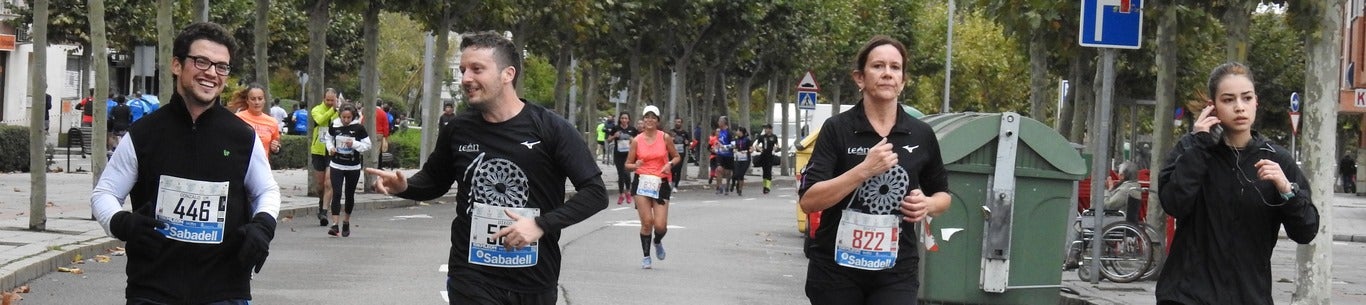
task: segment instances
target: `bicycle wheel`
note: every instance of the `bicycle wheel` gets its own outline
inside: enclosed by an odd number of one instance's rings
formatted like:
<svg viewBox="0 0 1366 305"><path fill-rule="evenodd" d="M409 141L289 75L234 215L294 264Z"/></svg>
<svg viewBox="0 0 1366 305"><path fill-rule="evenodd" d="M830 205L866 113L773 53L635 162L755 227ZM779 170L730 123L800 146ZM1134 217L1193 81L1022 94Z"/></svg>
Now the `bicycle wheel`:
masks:
<svg viewBox="0 0 1366 305"><path fill-rule="evenodd" d="M1117 222L1106 226L1101 230L1103 238L1101 242L1102 251L1101 264L1100 268L1105 278L1117 283L1127 283L1140 279L1151 264L1151 246L1150 239L1145 231L1134 224L1126 222Z"/></svg>

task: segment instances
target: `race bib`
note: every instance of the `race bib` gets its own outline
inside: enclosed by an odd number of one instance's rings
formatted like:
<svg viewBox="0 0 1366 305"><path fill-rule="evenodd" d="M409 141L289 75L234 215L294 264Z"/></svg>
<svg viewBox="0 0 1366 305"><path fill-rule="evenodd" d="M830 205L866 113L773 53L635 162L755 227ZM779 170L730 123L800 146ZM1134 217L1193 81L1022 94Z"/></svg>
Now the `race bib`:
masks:
<svg viewBox="0 0 1366 305"><path fill-rule="evenodd" d="M652 175L641 175L639 179L637 186L636 194L639 195L657 199L660 199L660 189L662 182L661 177Z"/></svg>
<svg viewBox="0 0 1366 305"><path fill-rule="evenodd" d="M159 182L156 211L157 219L165 223L165 227L156 229L170 239L191 243L212 244L219 244L223 242L229 182L207 182L163 175Z"/></svg>
<svg viewBox="0 0 1366 305"><path fill-rule="evenodd" d="M750 158L749 154L743 151L742 151L737 150L733 152L735 162L736 161L742 162L745 161L749 161L749 157Z"/></svg>
<svg viewBox="0 0 1366 305"><path fill-rule="evenodd" d="M354 152L353 144L355 138L350 136L340 135L335 138L337 143L335 143L338 154L350 154Z"/></svg>
<svg viewBox="0 0 1366 305"><path fill-rule="evenodd" d="M898 226L900 222L900 215L875 215L862 213L851 210L846 210L841 218L836 237L835 258L837 265L867 270L881 270L888 269L894 266L898 250Z"/></svg>
<svg viewBox="0 0 1366 305"><path fill-rule="evenodd" d="M619 152L629 152L630 148L630 140L618 140L616 146L616 151Z"/></svg>
<svg viewBox="0 0 1366 305"><path fill-rule="evenodd" d="M504 212L509 210L524 217L539 217L539 208L510 208L493 206L479 203L475 203L471 211L472 219L471 223L468 262L472 264L504 268L529 267L537 264L539 251L539 241L534 241L525 247L509 250L505 249L502 238L494 239L494 235L505 227L511 226L515 222Z"/></svg>

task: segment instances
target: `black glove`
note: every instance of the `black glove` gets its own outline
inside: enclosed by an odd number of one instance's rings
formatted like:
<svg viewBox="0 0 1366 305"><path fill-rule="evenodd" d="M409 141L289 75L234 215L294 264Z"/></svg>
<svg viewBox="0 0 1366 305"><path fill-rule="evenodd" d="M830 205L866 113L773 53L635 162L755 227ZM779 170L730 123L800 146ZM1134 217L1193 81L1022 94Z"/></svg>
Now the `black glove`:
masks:
<svg viewBox="0 0 1366 305"><path fill-rule="evenodd" d="M250 222L245 225L238 230L244 237L239 254L239 261L245 265L252 267L254 272L259 273L265 262L268 255L269 244L273 239L276 227L276 220L267 213L262 212L255 215Z"/></svg>
<svg viewBox="0 0 1366 305"><path fill-rule="evenodd" d="M162 222L152 217L132 213L128 211L120 211L113 216L110 223L110 231L117 238L126 242L130 245L139 245L128 248L145 248L143 249L134 249L138 252L157 254L167 239L161 232L155 230L165 226Z"/></svg>

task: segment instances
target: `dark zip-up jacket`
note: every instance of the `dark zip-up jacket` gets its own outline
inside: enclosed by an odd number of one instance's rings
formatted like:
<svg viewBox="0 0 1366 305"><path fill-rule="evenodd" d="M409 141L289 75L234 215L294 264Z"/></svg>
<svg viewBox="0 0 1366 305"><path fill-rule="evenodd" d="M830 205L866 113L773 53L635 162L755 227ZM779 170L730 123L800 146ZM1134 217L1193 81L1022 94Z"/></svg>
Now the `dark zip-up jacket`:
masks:
<svg viewBox="0 0 1366 305"><path fill-rule="evenodd" d="M1236 150L1219 141L1211 133L1202 132L1183 136L1170 153L1160 175L1159 195L1163 209L1177 220L1177 229L1156 290L1156 301L1174 301L1186 304L1231 304L1272 305L1270 259L1282 225L1289 238L1300 244L1307 244L1315 238L1319 228L1319 215L1310 195L1308 182L1288 150L1270 142L1255 131L1245 148ZM1283 198L1272 182L1258 179L1256 163L1264 159L1278 163L1289 181L1297 184L1289 201Z"/></svg>

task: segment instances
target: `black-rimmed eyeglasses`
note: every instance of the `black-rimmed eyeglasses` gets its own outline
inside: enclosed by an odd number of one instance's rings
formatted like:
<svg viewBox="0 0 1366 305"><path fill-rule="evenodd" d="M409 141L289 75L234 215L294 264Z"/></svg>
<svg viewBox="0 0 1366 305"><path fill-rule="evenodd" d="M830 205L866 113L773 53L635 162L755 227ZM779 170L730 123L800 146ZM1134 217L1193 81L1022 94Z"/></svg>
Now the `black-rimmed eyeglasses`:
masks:
<svg viewBox="0 0 1366 305"><path fill-rule="evenodd" d="M230 72L231 67L229 63L221 62L214 62L207 58L202 56L188 55L183 57L183 58L192 60L194 67L202 71L208 71L210 67L214 67L216 75L224 76L228 76Z"/></svg>

